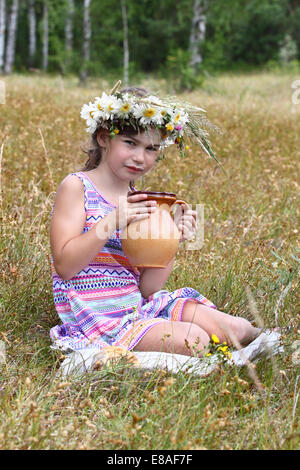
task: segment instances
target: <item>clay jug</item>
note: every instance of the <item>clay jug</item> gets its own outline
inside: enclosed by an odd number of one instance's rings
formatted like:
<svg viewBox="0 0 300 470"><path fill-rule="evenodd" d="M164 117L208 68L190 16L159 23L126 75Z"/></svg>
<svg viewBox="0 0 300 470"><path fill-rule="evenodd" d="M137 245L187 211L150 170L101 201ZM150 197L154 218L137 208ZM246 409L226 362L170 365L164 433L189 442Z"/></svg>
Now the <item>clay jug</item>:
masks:
<svg viewBox="0 0 300 470"><path fill-rule="evenodd" d="M139 221L132 222L122 231L121 235L123 252L129 260L132 266L142 268L151 267L164 268L176 254L179 244L180 234L174 221L172 210L176 204L187 205L185 201L181 200L177 200L176 195L172 193L145 191L135 191L128 193L128 195L139 194L147 194L147 200L155 200L157 204L156 210L146 218Z"/></svg>

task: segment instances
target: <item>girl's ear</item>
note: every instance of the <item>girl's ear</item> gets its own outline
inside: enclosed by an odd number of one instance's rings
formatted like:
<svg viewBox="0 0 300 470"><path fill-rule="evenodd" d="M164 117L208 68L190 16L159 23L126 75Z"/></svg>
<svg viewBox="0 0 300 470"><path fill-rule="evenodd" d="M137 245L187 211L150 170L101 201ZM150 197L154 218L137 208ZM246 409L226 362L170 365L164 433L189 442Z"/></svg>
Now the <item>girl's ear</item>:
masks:
<svg viewBox="0 0 300 470"><path fill-rule="evenodd" d="M97 141L100 147L105 148L106 148L109 137L108 132L105 130L99 130L97 134Z"/></svg>

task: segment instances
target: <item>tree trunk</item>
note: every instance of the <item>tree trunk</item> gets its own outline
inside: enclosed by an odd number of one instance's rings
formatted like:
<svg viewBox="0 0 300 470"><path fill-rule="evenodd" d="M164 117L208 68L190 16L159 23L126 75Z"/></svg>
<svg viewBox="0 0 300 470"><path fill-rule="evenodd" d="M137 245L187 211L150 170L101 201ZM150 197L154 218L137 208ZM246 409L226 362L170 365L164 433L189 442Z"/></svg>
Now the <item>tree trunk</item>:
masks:
<svg viewBox="0 0 300 470"><path fill-rule="evenodd" d="M83 67L80 74L80 80L83 84L86 80L87 76L87 63L90 59L90 45L91 31L90 8L90 4L91 0L84 0L84 7L83 30Z"/></svg>
<svg viewBox="0 0 300 470"><path fill-rule="evenodd" d="M124 74L123 79L124 87L128 85L129 63L129 56L128 35L128 24L127 17L126 4L126 0L121 0L122 15L123 25L123 46L124 60L123 64L124 68Z"/></svg>
<svg viewBox="0 0 300 470"><path fill-rule="evenodd" d="M11 73L14 62L15 56L15 49L16 35L18 15L19 4L18 0L13 0L11 7L9 19L8 29L8 33L6 49L5 65L4 70L7 74Z"/></svg>
<svg viewBox="0 0 300 470"><path fill-rule="evenodd" d="M65 48L67 52L71 52L72 51L73 41L73 25L74 5L74 0L67 0L68 6L65 28Z"/></svg>
<svg viewBox="0 0 300 470"><path fill-rule="evenodd" d="M190 43L189 48L191 57L190 60L190 66L197 72L199 64L201 64L203 59L200 50L200 46L205 38L206 28L206 14L207 0L194 0L193 17L190 38Z"/></svg>
<svg viewBox="0 0 300 470"><path fill-rule="evenodd" d="M48 18L48 5L47 0L44 0L43 9L43 53L42 64L42 68L44 71L47 70L48 64L48 59L49 39Z"/></svg>
<svg viewBox="0 0 300 470"><path fill-rule="evenodd" d="M36 52L36 23L35 8L35 4L34 0L29 0L28 18L29 22L29 58L28 63L29 67L33 66L34 57Z"/></svg>
<svg viewBox="0 0 300 470"><path fill-rule="evenodd" d="M4 60L5 41L6 21L6 0L0 0L0 72L1 74L3 70Z"/></svg>

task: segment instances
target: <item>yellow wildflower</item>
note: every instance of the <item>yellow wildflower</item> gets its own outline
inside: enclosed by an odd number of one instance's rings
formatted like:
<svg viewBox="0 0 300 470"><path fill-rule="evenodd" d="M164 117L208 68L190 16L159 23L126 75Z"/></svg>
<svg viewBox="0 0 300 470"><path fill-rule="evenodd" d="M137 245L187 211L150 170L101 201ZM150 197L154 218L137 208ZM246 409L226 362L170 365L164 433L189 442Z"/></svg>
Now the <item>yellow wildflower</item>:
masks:
<svg viewBox="0 0 300 470"><path fill-rule="evenodd" d="M173 131L174 128L172 124L168 123L166 126L166 129L169 131Z"/></svg>
<svg viewBox="0 0 300 470"><path fill-rule="evenodd" d="M119 134L120 130L119 132L119 129L114 129L114 133L117 134Z"/></svg>
<svg viewBox="0 0 300 470"><path fill-rule="evenodd" d="M216 349L219 350L220 350L224 353L228 350L228 346L220 346Z"/></svg>
<svg viewBox="0 0 300 470"><path fill-rule="evenodd" d="M211 338L214 343L219 343L220 341L218 337L214 334L212 334Z"/></svg>

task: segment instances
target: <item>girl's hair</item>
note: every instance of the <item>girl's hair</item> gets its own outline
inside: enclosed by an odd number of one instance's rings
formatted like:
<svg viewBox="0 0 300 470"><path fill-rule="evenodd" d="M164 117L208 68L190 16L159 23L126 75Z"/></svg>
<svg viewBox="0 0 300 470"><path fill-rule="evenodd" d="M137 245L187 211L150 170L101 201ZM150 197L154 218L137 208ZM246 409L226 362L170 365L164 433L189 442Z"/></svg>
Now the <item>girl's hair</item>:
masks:
<svg viewBox="0 0 300 470"><path fill-rule="evenodd" d="M88 158L84 166L80 171L87 171L97 168L102 158L102 150L97 140L97 135L101 127L98 127L92 135L91 138L90 147L86 149L82 148L82 151L88 155ZM129 87L121 90L121 93L129 93L139 97L147 96L150 93L146 89L138 87ZM120 135L132 135L137 133L136 129L132 128L128 126L126 129L120 130Z"/></svg>

